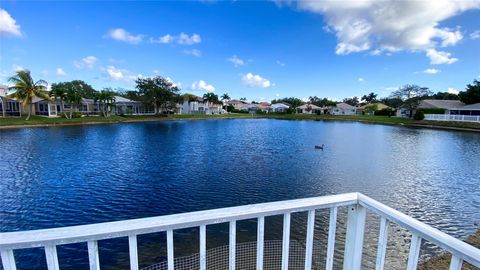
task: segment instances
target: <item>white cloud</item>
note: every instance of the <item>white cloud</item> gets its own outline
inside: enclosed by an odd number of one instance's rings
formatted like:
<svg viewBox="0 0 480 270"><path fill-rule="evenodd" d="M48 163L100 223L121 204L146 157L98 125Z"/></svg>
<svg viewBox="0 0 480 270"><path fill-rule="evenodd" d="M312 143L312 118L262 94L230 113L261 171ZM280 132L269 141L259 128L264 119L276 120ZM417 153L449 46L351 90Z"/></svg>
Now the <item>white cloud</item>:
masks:
<svg viewBox="0 0 480 270"><path fill-rule="evenodd" d="M447 90L447 92L453 94L457 94L458 96L459 92L459 91L453 88L449 87Z"/></svg>
<svg viewBox="0 0 480 270"><path fill-rule="evenodd" d="M80 69L87 68L91 69L92 68L93 68L98 59L94 56L88 56L83 58L79 61L74 61L74 66Z"/></svg>
<svg viewBox="0 0 480 270"><path fill-rule="evenodd" d="M172 85L178 88L182 87L181 86L181 82L177 82L173 81L174 80L169 77L166 77L166 80L170 82L171 84L172 82Z"/></svg>
<svg viewBox="0 0 480 270"><path fill-rule="evenodd" d="M177 40L178 44L187 45L191 45L196 44L201 42L201 38L200 35L196 34L195 33L190 36L189 35L182 32L177 38Z"/></svg>
<svg viewBox="0 0 480 270"><path fill-rule="evenodd" d="M286 66L286 64L278 60L276 62L279 66L284 67Z"/></svg>
<svg viewBox="0 0 480 270"><path fill-rule="evenodd" d="M197 49L193 49L191 50L184 50L183 52L188 55L191 55L196 57L200 57L201 55L201 51L200 51Z"/></svg>
<svg viewBox="0 0 480 270"><path fill-rule="evenodd" d="M358 82L364 82L365 81L364 78L360 77L356 80L358 80Z"/></svg>
<svg viewBox="0 0 480 270"><path fill-rule="evenodd" d="M192 87L191 85L192 90L203 90L209 92L213 92L215 91L215 87L213 85L209 84L202 80L197 81L192 84Z"/></svg>
<svg viewBox="0 0 480 270"><path fill-rule="evenodd" d="M480 39L480 30L477 30L475 31L470 34L470 38L473 40L475 40Z"/></svg>
<svg viewBox="0 0 480 270"><path fill-rule="evenodd" d="M430 69L426 69L422 72L426 74L433 74L431 75L436 74L442 71L440 71L440 70L432 68L428 68Z"/></svg>
<svg viewBox="0 0 480 270"><path fill-rule="evenodd" d="M268 79L262 77L259 75L255 75L251 73L248 73L244 75L243 74L242 79L243 83L250 87L256 87L267 88L273 85L271 83Z"/></svg>
<svg viewBox="0 0 480 270"><path fill-rule="evenodd" d="M348 54L357 52L368 51L375 55L385 52L396 52L404 50L413 51L424 51L441 47L456 45L463 37L460 30L440 27L440 23L468 10L480 8L480 1L476 0L470 1L453 1L447 0L425 1L383 1L373 0L351 1L341 1L327 0L321 1L301 0L297 1L277 0L281 3L285 3L296 6L300 9L324 15L329 31L335 32L338 42L336 50L336 54Z"/></svg>
<svg viewBox="0 0 480 270"><path fill-rule="evenodd" d="M165 34L167 35L162 36L157 39L153 38L150 38L150 42L152 43L156 43L167 44L172 43L174 41L174 37L169 34Z"/></svg>
<svg viewBox="0 0 480 270"><path fill-rule="evenodd" d="M61 76L65 76L67 75L65 71L61 68L57 68L56 71L56 75Z"/></svg>
<svg viewBox="0 0 480 270"><path fill-rule="evenodd" d="M197 44L201 42L201 36L195 33L190 36L187 34L183 32L176 36L168 34L162 36L157 38L150 37L149 41L152 43L156 43L167 44L175 42L181 45L192 45Z"/></svg>
<svg viewBox="0 0 480 270"><path fill-rule="evenodd" d="M9 13L5 10L4 9L0 9L0 34L7 34L17 36L22 36L21 30L20 29L20 25L17 24L15 19L13 19Z"/></svg>
<svg viewBox="0 0 480 270"><path fill-rule="evenodd" d="M236 67L241 66L245 64L245 61L241 59L238 56L234 55L233 56L227 59L230 62Z"/></svg>
<svg viewBox="0 0 480 270"><path fill-rule="evenodd" d="M106 69L106 71L109 77L114 80L120 80L124 78L124 71L120 69L118 69L113 66L108 66Z"/></svg>
<svg viewBox="0 0 480 270"><path fill-rule="evenodd" d="M108 36L113 39L120 41L129 43L133 44L137 44L141 42L143 38L143 35L134 35L121 28L117 28L109 31Z"/></svg>
<svg viewBox="0 0 480 270"><path fill-rule="evenodd" d="M440 51L438 51L434 49L428 49L426 52L427 57L431 58L430 59L430 64L434 65L443 64L452 64L458 61L458 59L451 56L451 53Z"/></svg>

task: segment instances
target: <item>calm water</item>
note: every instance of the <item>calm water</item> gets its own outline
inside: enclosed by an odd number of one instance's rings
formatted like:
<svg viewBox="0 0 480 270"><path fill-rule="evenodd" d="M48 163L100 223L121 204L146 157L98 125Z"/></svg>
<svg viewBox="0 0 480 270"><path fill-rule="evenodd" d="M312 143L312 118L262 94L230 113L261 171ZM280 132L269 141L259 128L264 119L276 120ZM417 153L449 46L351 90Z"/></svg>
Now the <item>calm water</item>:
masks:
<svg viewBox="0 0 480 270"><path fill-rule="evenodd" d="M0 131L0 232L26 230L146 217L230 206L359 191L457 237L464 237L476 229L480 220L480 134L341 122L326 122L244 119L236 120L176 121L156 123L141 123L55 128L31 128ZM102 263L113 268L126 266L128 246L125 239L100 243ZM86 245L68 245L59 249L61 265L68 269L87 269ZM164 259L164 234L143 239L140 248L142 266ZM25 250L14 254L24 261L19 269L39 269L33 263L41 264L44 259L42 250ZM404 260L408 238L403 231L392 228L391 250L402 250ZM224 237L228 227L219 225L209 229L209 247L229 241ZM240 239L255 240L255 231L249 235L247 228L255 228L254 222L239 223ZM368 227L373 236L366 238L366 249L375 243L376 218ZM174 236L176 240L198 233L193 230L183 230ZM266 237L281 239L281 230L275 230ZM304 229L293 229L292 236L301 239ZM318 231L323 232L327 216L319 220ZM314 150L314 144L326 144L325 151ZM304 216L298 215L298 224L304 224ZM175 253L183 254L180 242ZM273 229L280 222L272 218Z"/></svg>

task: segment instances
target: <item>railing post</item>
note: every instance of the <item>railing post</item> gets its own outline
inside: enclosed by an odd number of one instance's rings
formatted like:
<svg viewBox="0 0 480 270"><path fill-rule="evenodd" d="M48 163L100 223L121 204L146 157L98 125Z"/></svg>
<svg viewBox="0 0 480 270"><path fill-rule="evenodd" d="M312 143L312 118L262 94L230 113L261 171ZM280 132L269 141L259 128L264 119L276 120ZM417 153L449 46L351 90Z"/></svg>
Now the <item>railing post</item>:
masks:
<svg viewBox="0 0 480 270"><path fill-rule="evenodd" d="M229 270L235 270L236 266L236 221L234 220L229 222Z"/></svg>
<svg viewBox="0 0 480 270"><path fill-rule="evenodd" d="M462 268L463 260L456 256L457 255L452 255L451 264L450 262L449 270L460 270Z"/></svg>
<svg viewBox="0 0 480 270"><path fill-rule="evenodd" d="M265 219L263 216L258 218L257 231L257 252L256 269L258 270L262 270L263 268L264 245L264 227Z"/></svg>
<svg viewBox="0 0 480 270"><path fill-rule="evenodd" d="M343 270L360 270L361 268L362 255L364 232L365 228L366 210L363 206L357 204L348 206L347 225L346 239L345 248Z"/></svg>
<svg viewBox="0 0 480 270"><path fill-rule="evenodd" d="M88 241L87 243L89 260L89 264L90 270L99 270L100 268L99 259L98 246L98 242L94 240L92 241Z"/></svg>
<svg viewBox="0 0 480 270"><path fill-rule="evenodd" d="M135 235L131 235L128 237L129 243L129 248L130 266L130 270L137 270L139 269L138 260L138 253L137 240L137 236Z"/></svg>
<svg viewBox="0 0 480 270"><path fill-rule="evenodd" d="M418 236L418 235L414 233L412 235L408 260L407 265L407 270L413 270L417 269L417 267L420 251L422 238Z"/></svg>
<svg viewBox="0 0 480 270"><path fill-rule="evenodd" d="M13 250L2 250L1 253L2 265L4 270L16 270L16 264L15 262Z"/></svg>
<svg viewBox="0 0 480 270"><path fill-rule="evenodd" d="M335 245L336 234L337 214L338 208L335 206L330 209L329 231L328 232L327 254L326 263L326 270L332 270L333 268L334 253Z"/></svg>
<svg viewBox="0 0 480 270"><path fill-rule="evenodd" d="M58 259L57 250L55 245L49 245L44 247L45 250L47 265L48 270L59 270L59 266Z"/></svg>

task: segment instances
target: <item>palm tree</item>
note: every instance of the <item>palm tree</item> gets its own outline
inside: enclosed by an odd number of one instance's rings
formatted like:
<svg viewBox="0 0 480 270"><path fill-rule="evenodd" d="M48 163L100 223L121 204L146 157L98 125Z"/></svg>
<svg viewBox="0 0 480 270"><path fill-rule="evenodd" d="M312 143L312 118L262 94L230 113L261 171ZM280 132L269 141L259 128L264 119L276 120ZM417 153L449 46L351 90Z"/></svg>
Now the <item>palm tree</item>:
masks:
<svg viewBox="0 0 480 270"><path fill-rule="evenodd" d="M69 118L65 110L64 109L64 103L67 98L67 92L68 94L67 88L66 88L64 83L54 83L51 88L50 95L50 96L55 98L56 100L60 100L61 104L62 111L64 114L65 118Z"/></svg>
<svg viewBox="0 0 480 270"><path fill-rule="evenodd" d="M221 96L222 101L226 100L230 100L230 95L229 97L228 93L226 93Z"/></svg>
<svg viewBox="0 0 480 270"><path fill-rule="evenodd" d="M68 89L66 93L66 99L70 104L70 109L69 118L71 119L73 115L73 113L78 107L81 103L82 98L81 95L80 91L74 87L72 87Z"/></svg>
<svg viewBox="0 0 480 270"><path fill-rule="evenodd" d="M43 80L34 81L31 76L30 71L26 70L22 70L15 72L17 74L7 79L15 85L9 88L10 89L17 91L8 97L14 97L22 101L22 106L29 107L28 115L26 120L29 120L33 109L33 98L36 97L41 98L46 100L50 100L47 91L46 92L48 83Z"/></svg>
<svg viewBox="0 0 480 270"><path fill-rule="evenodd" d="M102 112L104 117L108 117L112 107L114 106L115 100L115 93L107 88L107 89L102 90L96 94L94 98L95 102L98 102L101 106L102 104Z"/></svg>

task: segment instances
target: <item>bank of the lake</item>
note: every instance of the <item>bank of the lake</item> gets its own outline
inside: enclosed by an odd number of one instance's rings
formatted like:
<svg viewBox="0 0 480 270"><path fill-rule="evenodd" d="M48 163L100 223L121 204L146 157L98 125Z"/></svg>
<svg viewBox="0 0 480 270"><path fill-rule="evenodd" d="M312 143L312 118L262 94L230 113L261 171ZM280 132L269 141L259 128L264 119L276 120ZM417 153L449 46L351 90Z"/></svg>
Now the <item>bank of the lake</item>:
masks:
<svg viewBox="0 0 480 270"><path fill-rule="evenodd" d="M452 255L446 253L441 255L434 257L424 262L419 265L418 270L448 270ZM478 248L480 248L480 229L466 239L465 242ZM462 268L464 270L478 270L478 268L468 264L464 264Z"/></svg>
<svg viewBox="0 0 480 270"><path fill-rule="evenodd" d="M28 121L23 118L18 117L0 118L0 129L32 127L65 126L122 123L156 121L179 120L212 119L261 118L292 120L334 121L352 121L376 124L395 125L401 125L415 127L467 131L480 132L480 123L470 122L440 121L416 121L412 119L400 117L375 116L363 115L319 115L297 114L268 114L264 115L250 114L232 114L210 115L197 115L186 114L182 115L157 116L153 115L131 116L119 116L115 115L108 117L93 116L69 119L63 118L50 118L39 116L33 116Z"/></svg>

